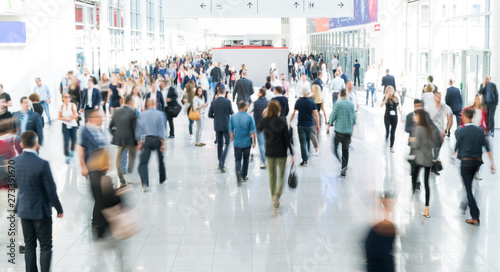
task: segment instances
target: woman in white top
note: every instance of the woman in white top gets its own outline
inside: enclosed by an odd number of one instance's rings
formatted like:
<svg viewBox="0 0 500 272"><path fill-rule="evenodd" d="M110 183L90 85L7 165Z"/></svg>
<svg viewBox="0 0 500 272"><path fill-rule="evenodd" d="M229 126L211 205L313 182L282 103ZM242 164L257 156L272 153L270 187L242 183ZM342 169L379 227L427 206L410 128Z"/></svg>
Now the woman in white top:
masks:
<svg viewBox="0 0 500 272"><path fill-rule="evenodd" d="M70 95L67 93L63 93L63 104L59 112L59 120L63 121L62 129L64 141L64 151L66 158L66 162L68 165L74 155L74 151L75 147L77 131L78 127L77 121L78 117L77 109L76 105L70 102ZM71 151L70 153L68 145L71 138Z"/></svg>
<svg viewBox="0 0 500 272"><path fill-rule="evenodd" d="M136 85L132 88L132 96L134 103L134 107L139 113L142 112L142 104L143 106L142 99L141 90L140 86Z"/></svg>
<svg viewBox="0 0 500 272"><path fill-rule="evenodd" d="M209 82L207 77L204 71L203 67L200 67L199 78L198 84L203 90L208 91L210 86L209 87Z"/></svg>
<svg viewBox="0 0 500 272"><path fill-rule="evenodd" d="M203 90L201 86L198 86L195 91L195 95L193 99L193 104L192 108L194 112L195 111L199 110L201 115L201 116L200 120L196 121L196 142L195 146L200 146L200 147L205 145L205 143L201 143L201 138L203 129L205 109L208 105L205 101L204 97L203 96Z"/></svg>

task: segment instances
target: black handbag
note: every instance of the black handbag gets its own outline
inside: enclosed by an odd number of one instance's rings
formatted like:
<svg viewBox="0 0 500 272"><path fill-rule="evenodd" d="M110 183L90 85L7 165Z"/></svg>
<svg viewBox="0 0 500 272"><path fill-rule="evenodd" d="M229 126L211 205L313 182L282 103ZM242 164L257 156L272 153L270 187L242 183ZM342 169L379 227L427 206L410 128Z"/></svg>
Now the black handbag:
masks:
<svg viewBox="0 0 500 272"><path fill-rule="evenodd" d="M175 118L176 117L178 116L182 109L182 108L176 101L175 105L167 107L168 112L169 110L169 115L170 115Z"/></svg>
<svg viewBox="0 0 500 272"><path fill-rule="evenodd" d="M290 168L290 171L288 179L288 183L289 187L295 189L297 187L298 183L298 175L297 175L294 163L293 162Z"/></svg>
<svg viewBox="0 0 500 272"><path fill-rule="evenodd" d="M443 168L442 164L440 160L433 160L432 171L435 172L439 172L443 170Z"/></svg>

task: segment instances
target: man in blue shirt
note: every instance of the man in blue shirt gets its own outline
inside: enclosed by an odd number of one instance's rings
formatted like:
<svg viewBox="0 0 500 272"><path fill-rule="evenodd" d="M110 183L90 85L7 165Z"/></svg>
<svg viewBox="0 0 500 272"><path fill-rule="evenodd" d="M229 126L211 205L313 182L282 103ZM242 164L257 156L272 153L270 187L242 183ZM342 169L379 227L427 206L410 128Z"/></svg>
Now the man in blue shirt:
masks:
<svg viewBox="0 0 500 272"><path fill-rule="evenodd" d="M149 191L149 180L148 165L151 154L151 152L156 150L158 152L159 174L159 184L164 185L166 178L166 172L164 162L164 152L166 148L165 142L166 134L166 117L164 112L156 109L156 101L150 98L146 102L147 110L143 112L140 118L140 126L138 126L139 131L135 134L138 138L138 149L142 151L140 158L139 171L143 188L143 192Z"/></svg>
<svg viewBox="0 0 500 272"><path fill-rule="evenodd" d="M472 182L476 173L483 162L482 161L483 146L485 148L490 159L491 163L491 170L493 175L496 170L494 164L492 155L490 151L489 145L485 137L482 128L472 125L472 119L475 113L474 109L466 108L463 115L463 122L465 126L457 130L456 135L456 144L455 149L461 162L460 170L466 193L471 216L471 219L465 219L466 223L478 226L480 224L479 213L480 213L472 192ZM466 205L462 201L461 206L465 213Z"/></svg>
<svg viewBox="0 0 500 272"><path fill-rule="evenodd" d="M357 59L356 58L355 63L353 67L354 81L354 86L356 86L356 79L358 83L358 88L360 85L360 76L359 78L360 72L360 64L359 64Z"/></svg>
<svg viewBox="0 0 500 272"><path fill-rule="evenodd" d="M255 123L252 117L246 112L249 104L244 99L238 103L238 108L239 112L231 117L229 124L230 137L234 145L236 174L238 186L240 186L242 182L248 180L247 174L248 172L250 149L251 147L255 148L256 138L256 130ZM241 162L243 158L243 167Z"/></svg>
<svg viewBox="0 0 500 272"><path fill-rule="evenodd" d="M308 97L309 89L305 88L301 89L303 97L296 101L294 111L290 119L290 125L295 115L296 111L299 111L299 115L297 124L301 150L302 161L299 166L307 167L308 161L308 154L310 147L311 135L312 131L312 127L315 126L316 131L319 131L319 117L316 105L313 100ZM314 122L312 121L314 116Z"/></svg>
<svg viewBox="0 0 500 272"><path fill-rule="evenodd" d="M36 84L33 91L35 93L39 96L40 100L41 101L39 103L43 106L45 114L46 114L49 122L49 125L51 125L51 120L50 116L49 105L51 102L50 100L52 96L51 97L50 91L47 85L42 83L41 79L38 76L35 80Z"/></svg>

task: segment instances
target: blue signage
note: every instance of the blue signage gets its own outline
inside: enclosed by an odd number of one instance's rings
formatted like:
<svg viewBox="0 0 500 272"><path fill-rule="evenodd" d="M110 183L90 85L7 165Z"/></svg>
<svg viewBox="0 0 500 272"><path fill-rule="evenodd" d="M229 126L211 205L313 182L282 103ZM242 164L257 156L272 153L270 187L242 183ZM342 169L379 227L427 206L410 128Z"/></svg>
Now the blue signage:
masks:
<svg viewBox="0 0 500 272"><path fill-rule="evenodd" d="M0 22L0 44L25 44L26 42L26 26L25 22Z"/></svg>

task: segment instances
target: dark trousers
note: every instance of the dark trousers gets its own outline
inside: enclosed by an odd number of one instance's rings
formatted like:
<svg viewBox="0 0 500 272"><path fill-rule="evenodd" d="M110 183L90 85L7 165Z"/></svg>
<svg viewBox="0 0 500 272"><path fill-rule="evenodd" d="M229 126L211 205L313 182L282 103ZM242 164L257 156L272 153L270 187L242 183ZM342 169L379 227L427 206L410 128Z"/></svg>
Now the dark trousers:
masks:
<svg viewBox="0 0 500 272"><path fill-rule="evenodd" d="M104 203L101 186L101 179L104 173L98 172L93 171L89 173L89 180L91 185L91 189L94 199L94 204L92 220L92 226L97 228L97 232L98 238L102 238L106 231L109 226L109 224L104 217L102 213L102 210L104 206L103 201Z"/></svg>
<svg viewBox="0 0 500 272"><path fill-rule="evenodd" d="M333 92L332 95L332 101L334 105L337 101L339 96L339 93L335 92Z"/></svg>
<svg viewBox="0 0 500 272"><path fill-rule="evenodd" d="M397 115L391 116L393 115L386 115L384 118L384 122L386 130L386 141L389 137L389 131L390 133L390 148L393 148L395 139L395 135L398 122L398 120Z"/></svg>
<svg viewBox="0 0 500 272"><path fill-rule="evenodd" d="M412 190L413 194L415 193L417 184L417 181L419 174L421 168L424 168L424 175L425 195L425 206L429 206L430 192L429 184L429 180L430 172L431 168L418 165L412 165L411 171L412 183Z"/></svg>
<svg viewBox="0 0 500 272"><path fill-rule="evenodd" d="M235 165L236 175L241 174L241 177L244 178L247 176L249 163L250 149L251 147L244 148L240 148L234 147ZM243 160L243 166L242 163L242 158Z"/></svg>
<svg viewBox="0 0 500 272"><path fill-rule="evenodd" d="M464 185L466 193L468 204L470 211L471 217L475 219L479 219L480 212L472 192L472 184L475 175L477 171L481 164L481 162L476 160L469 160L471 161L462 160L460 170Z"/></svg>
<svg viewBox="0 0 500 272"><path fill-rule="evenodd" d="M165 112L166 114L169 127L169 136L174 136L174 130L175 132L174 126L174 122L173 120L174 118L170 113L167 106L167 108L165 108Z"/></svg>
<svg viewBox="0 0 500 272"><path fill-rule="evenodd" d="M334 154L342 163L342 169L344 169L347 167L349 158L349 146L351 142L351 136L350 134L346 134L335 132L334 145ZM342 159L339 158L338 152L338 148L339 144L342 144Z"/></svg>
<svg viewBox="0 0 500 272"><path fill-rule="evenodd" d="M360 85L360 78L359 74L360 75L359 73L355 73L354 76L354 86L356 86L356 80L358 84L359 87Z"/></svg>
<svg viewBox="0 0 500 272"><path fill-rule="evenodd" d="M462 111L454 111L453 113L455 116L457 127L457 131L461 126L461 117ZM450 133L448 130L448 135L449 137Z"/></svg>
<svg viewBox="0 0 500 272"><path fill-rule="evenodd" d="M302 161L307 162L308 160L308 153L310 148L310 144L312 131L313 127L308 127L298 126L298 133L301 151L301 153Z"/></svg>
<svg viewBox="0 0 500 272"><path fill-rule="evenodd" d="M52 220L51 216L46 218L37 220L23 219L21 221L25 244L25 264L27 272L38 272L37 264L36 249L38 239L40 246L40 260L41 272L46 272L50 271L52 251Z"/></svg>
<svg viewBox="0 0 500 272"><path fill-rule="evenodd" d="M142 185L149 187L148 163L151 155L151 151L157 151L158 154L159 172L160 177L159 182L162 183L166 180L166 172L164 162L164 157L163 153L160 149L162 144L160 138L156 137L146 136L146 138L143 145L143 149L141 154L139 168L139 172L141 180Z"/></svg>
<svg viewBox="0 0 500 272"><path fill-rule="evenodd" d="M216 131L217 151L218 158L219 164L219 168L223 168L225 164L225 160L227 156L230 140L228 131Z"/></svg>
<svg viewBox="0 0 500 272"><path fill-rule="evenodd" d="M487 105L488 115L488 124L490 132L492 132L493 133L495 129L495 114L497 105L496 105L492 103L488 103Z"/></svg>
<svg viewBox="0 0 500 272"><path fill-rule="evenodd" d="M192 135L193 135L193 127L194 121L190 119L189 118L189 113L191 109L192 106L190 106L190 108L189 106L187 110L188 114L189 128L189 134Z"/></svg>
<svg viewBox="0 0 500 272"><path fill-rule="evenodd" d="M62 130L64 142L63 147L65 156L70 156L70 154L69 149L71 149L71 151L74 151L76 142L77 132L78 127L73 127L69 129L67 128L65 124L62 124ZM71 147L69 148L69 143L71 139Z"/></svg>

